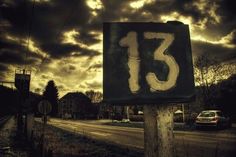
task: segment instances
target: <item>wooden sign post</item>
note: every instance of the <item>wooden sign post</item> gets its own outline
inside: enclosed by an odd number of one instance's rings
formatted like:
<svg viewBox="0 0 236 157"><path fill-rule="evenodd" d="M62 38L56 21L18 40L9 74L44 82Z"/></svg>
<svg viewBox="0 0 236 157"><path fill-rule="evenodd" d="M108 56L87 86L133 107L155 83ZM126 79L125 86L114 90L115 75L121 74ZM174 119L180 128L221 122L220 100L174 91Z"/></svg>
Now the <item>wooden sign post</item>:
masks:
<svg viewBox="0 0 236 157"><path fill-rule="evenodd" d="M174 155L174 145L173 141L174 137L173 132L173 124L174 126L173 119L173 111L171 106L159 105L155 105L151 106L149 105L145 105L144 108L144 139L145 157L173 157Z"/></svg>
<svg viewBox="0 0 236 157"><path fill-rule="evenodd" d="M189 30L188 26L178 22L169 22L165 23L104 23L103 30L104 37L103 44L103 86L104 102L116 105L144 105L144 141L145 157L173 157L174 153L173 128L173 112L170 104L190 101L194 99L194 83L192 57L191 50Z"/></svg>

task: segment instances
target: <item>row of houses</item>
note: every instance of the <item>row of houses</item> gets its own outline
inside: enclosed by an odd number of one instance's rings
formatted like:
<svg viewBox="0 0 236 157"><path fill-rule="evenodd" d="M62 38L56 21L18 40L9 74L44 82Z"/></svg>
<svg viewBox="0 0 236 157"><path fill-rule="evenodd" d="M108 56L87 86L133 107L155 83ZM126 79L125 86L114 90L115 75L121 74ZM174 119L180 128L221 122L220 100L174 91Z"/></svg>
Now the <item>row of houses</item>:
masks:
<svg viewBox="0 0 236 157"><path fill-rule="evenodd" d="M114 106L102 103L98 103L92 102L90 98L86 95L80 92L70 92L72 93L68 93L59 100L58 107L58 115L60 118L69 119L104 119L102 118L117 119L119 120L124 119L130 119L134 121L137 120L143 120L143 111L142 113L143 107L141 106ZM176 120L179 121L183 121L183 115L184 113L187 117L191 116L189 105L190 104L176 104L173 108L177 116L176 115Z"/></svg>

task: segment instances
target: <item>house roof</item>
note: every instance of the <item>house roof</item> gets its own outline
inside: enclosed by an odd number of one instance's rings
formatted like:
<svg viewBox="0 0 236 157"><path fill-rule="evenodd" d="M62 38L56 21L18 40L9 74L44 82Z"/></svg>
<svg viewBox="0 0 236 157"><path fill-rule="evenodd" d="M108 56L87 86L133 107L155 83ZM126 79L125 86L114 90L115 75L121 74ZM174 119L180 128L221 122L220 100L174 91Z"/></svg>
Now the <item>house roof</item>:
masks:
<svg viewBox="0 0 236 157"><path fill-rule="evenodd" d="M91 102L90 98L81 92L70 92L68 93L58 100L60 101L68 99L78 99Z"/></svg>

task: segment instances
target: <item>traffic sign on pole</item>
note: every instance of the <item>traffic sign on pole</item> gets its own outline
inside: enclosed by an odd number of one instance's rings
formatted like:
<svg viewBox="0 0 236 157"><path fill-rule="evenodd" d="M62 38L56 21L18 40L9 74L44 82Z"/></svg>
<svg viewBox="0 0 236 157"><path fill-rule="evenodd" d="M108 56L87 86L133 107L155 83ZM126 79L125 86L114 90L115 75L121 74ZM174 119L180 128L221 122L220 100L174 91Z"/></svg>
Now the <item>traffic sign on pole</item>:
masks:
<svg viewBox="0 0 236 157"><path fill-rule="evenodd" d="M49 101L45 100L43 100L39 102L38 107L38 111L42 114L46 115L50 113L52 109L52 107Z"/></svg>
<svg viewBox="0 0 236 157"><path fill-rule="evenodd" d="M104 23L103 30L103 87L104 101L113 104L135 104L144 105L144 147L145 157L174 157L173 126L173 109L167 103L187 102L193 100L195 94L194 89L194 80L192 59L189 30L188 26L178 22L171 22L167 23Z"/></svg>
<svg viewBox="0 0 236 157"><path fill-rule="evenodd" d="M194 81L190 36L188 26L189 25L168 23L104 23L103 30L104 34L103 47L104 51L103 58L103 85L104 101L114 104L146 104L186 102L192 100L194 97Z"/></svg>

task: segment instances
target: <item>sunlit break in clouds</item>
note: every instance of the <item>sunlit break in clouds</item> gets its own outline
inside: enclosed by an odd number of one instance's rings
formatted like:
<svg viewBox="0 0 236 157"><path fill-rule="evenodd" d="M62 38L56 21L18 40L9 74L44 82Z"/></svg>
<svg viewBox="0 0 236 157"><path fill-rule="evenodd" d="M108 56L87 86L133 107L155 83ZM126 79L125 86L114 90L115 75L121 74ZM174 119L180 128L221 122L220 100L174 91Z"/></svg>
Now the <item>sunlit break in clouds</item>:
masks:
<svg viewBox="0 0 236 157"><path fill-rule="evenodd" d="M49 80L54 80L58 88L60 97L68 92L93 90L98 91L102 91L102 68L103 62L102 58L103 46L103 37L102 28L103 22L156 22L179 21L189 25L192 46L193 58L195 59L204 53L208 53L210 58L215 59L220 63L227 67L234 67L236 63L236 22L235 9L232 0L226 0L222 1L216 0L209 1L205 0L184 1L172 0L73 0L69 1L65 0L37 0L33 4L34 0L18 1L1 0L0 5L1 9L0 24L0 80L13 81L15 69L20 68L28 68L32 73L30 90L41 94ZM228 78L228 75L223 78Z"/></svg>

